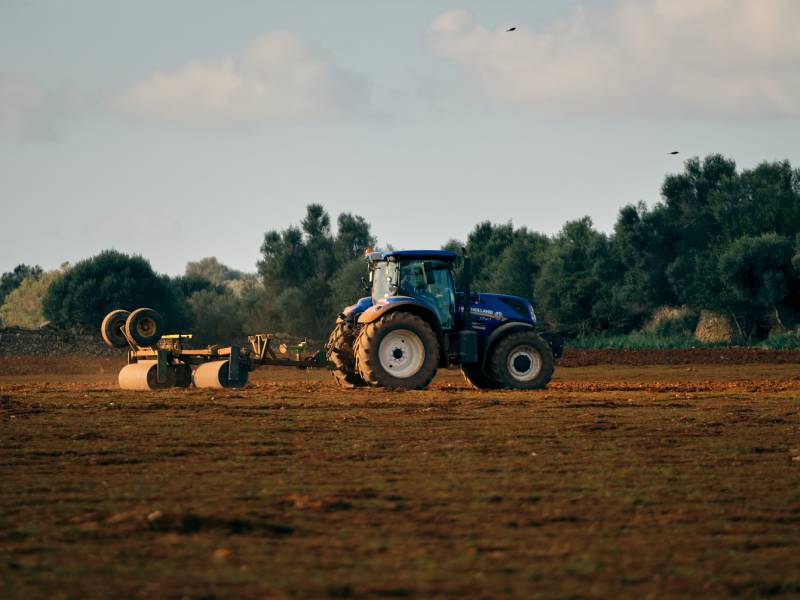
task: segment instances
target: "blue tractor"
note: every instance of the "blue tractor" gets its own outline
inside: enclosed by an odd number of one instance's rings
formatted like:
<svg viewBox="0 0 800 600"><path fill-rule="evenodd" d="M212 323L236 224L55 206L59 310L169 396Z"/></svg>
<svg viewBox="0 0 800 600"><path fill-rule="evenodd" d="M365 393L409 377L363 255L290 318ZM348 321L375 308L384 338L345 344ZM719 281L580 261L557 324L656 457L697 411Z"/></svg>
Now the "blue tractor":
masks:
<svg viewBox="0 0 800 600"><path fill-rule="evenodd" d="M457 253L443 250L372 252L368 254L370 295L345 308L338 318L326 347L327 357L334 377L341 386L350 388L368 385L404 389L422 389L428 385L440 367L459 365L467 381L479 389L540 389L546 386L552 377L555 359L561 357L562 345L558 336L539 330L532 303L518 296L470 292L470 258L464 258L465 289L457 292L453 276Z"/></svg>

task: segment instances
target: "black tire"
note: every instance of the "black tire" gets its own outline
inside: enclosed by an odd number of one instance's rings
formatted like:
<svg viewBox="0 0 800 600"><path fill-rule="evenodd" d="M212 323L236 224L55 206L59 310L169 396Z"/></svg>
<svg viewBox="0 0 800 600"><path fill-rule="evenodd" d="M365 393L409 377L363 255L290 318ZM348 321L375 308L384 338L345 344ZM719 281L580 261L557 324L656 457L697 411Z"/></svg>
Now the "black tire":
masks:
<svg viewBox="0 0 800 600"><path fill-rule="evenodd" d="M357 373L355 365L354 344L357 332L352 324L340 319L331 333L326 348L326 354L327 360L335 365L331 372L337 384L343 388L350 389L366 386L366 382Z"/></svg>
<svg viewBox="0 0 800 600"><path fill-rule="evenodd" d="M499 389L500 385L495 381L487 371L482 369L479 363L461 365L461 370L465 380L478 390L488 390Z"/></svg>
<svg viewBox="0 0 800 600"><path fill-rule="evenodd" d="M129 343L124 333L125 324L131 312L124 310L114 310L106 315L103 320L101 326L101 335L106 345L112 348L124 348L129 346Z"/></svg>
<svg viewBox="0 0 800 600"><path fill-rule="evenodd" d="M137 345L146 347L155 345L162 337L164 330L164 318L156 311L149 308L139 308L131 313L127 318L125 327L127 334Z"/></svg>
<svg viewBox="0 0 800 600"><path fill-rule="evenodd" d="M493 347L487 361L487 366L492 378L503 388L532 390L544 388L549 382L552 376L554 368L554 359L549 344L533 331L516 331L508 334L497 342Z"/></svg>
<svg viewBox="0 0 800 600"><path fill-rule="evenodd" d="M377 320L363 326L356 340L354 347L357 371L363 380L374 386L402 389L422 389L427 386L436 373L439 361L439 352L438 341L434 332L428 323L416 315L400 310L396 310Z"/></svg>

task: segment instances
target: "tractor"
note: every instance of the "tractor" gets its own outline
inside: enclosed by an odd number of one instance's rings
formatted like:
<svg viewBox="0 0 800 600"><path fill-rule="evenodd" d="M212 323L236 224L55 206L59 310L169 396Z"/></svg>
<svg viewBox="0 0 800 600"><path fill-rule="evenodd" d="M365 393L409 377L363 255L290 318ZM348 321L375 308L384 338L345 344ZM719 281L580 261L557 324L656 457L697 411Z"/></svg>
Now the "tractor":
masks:
<svg viewBox="0 0 800 600"><path fill-rule="evenodd" d="M467 382L479 389L496 389L505 388L531 390L544 388L551 379L555 360L561 356L563 347L560 336L539 329L533 307L529 301L519 296L471 292L470 287L470 258L464 255L464 290L455 291L454 268L458 255L448 250L405 250L367 253L370 295L345 308L339 315L326 347L327 359L336 381L344 388L371 386L405 389L424 389L440 368L459 365Z"/></svg>

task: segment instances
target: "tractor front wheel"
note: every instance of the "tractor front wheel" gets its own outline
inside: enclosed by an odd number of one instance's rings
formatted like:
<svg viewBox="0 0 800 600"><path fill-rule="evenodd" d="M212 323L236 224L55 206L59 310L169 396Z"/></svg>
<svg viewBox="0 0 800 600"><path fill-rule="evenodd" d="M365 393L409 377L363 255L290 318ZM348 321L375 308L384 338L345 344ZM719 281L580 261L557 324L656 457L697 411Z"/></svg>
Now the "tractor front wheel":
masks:
<svg viewBox="0 0 800 600"><path fill-rule="evenodd" d="M356 339L355 348L356 368L362 379L371 385L383 387L406 389L422 389L427 386L437 371L439 359L439 350L436 336L430 325L421 318L408 312L397 310L374 322L364 326Z"/></svg>
<svg viewBox="0 0 800 600"><path fill-rule="evenodd" d="M335 366L331 371L334 378L341 387L348 389L365 386L367 384L356 371L354 351L353 347L357 333L353 325L346 321L339 319L330 335L326 348L327 360Z"/></svg>
<svg viewBox="0 0 800 600"><path fill-rule="evenodd" d="M547 342L533 331L518 331L505 336L494 346L488 359L487 367L491 376L501 387L515 389L542 389L550 382L554 368L554 360L552 352Z"/></svg>

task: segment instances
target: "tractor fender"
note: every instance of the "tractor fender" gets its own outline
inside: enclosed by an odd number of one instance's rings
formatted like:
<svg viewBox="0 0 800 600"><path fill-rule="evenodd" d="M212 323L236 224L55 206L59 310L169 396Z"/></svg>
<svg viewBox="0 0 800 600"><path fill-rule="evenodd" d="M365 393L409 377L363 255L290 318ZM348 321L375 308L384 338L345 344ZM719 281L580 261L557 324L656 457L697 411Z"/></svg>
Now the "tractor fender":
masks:
<svg viewBox="0 0 800 600"><path fill-rule="evenodd" d="M488 356L493 345L501 338L513 331L526 330L530 330L536 332L536 328L532 324L515 321L506 323L496 328L488 337L484 345L483 356L481 360L482 368L485 364Z"/></svg>
<svg viewBox="0 0 800 600"><path fill-rule="evenodd" d="M366 324L371 323L391 312L398 310L405 310L421 317L432 326L437 335L441 335L441 326L438 318L432 309L429 308L424 304L413 298L407 298L394 297L390 302L381 302L374 304L365 310L358 316L358 324Z"/></svg>

